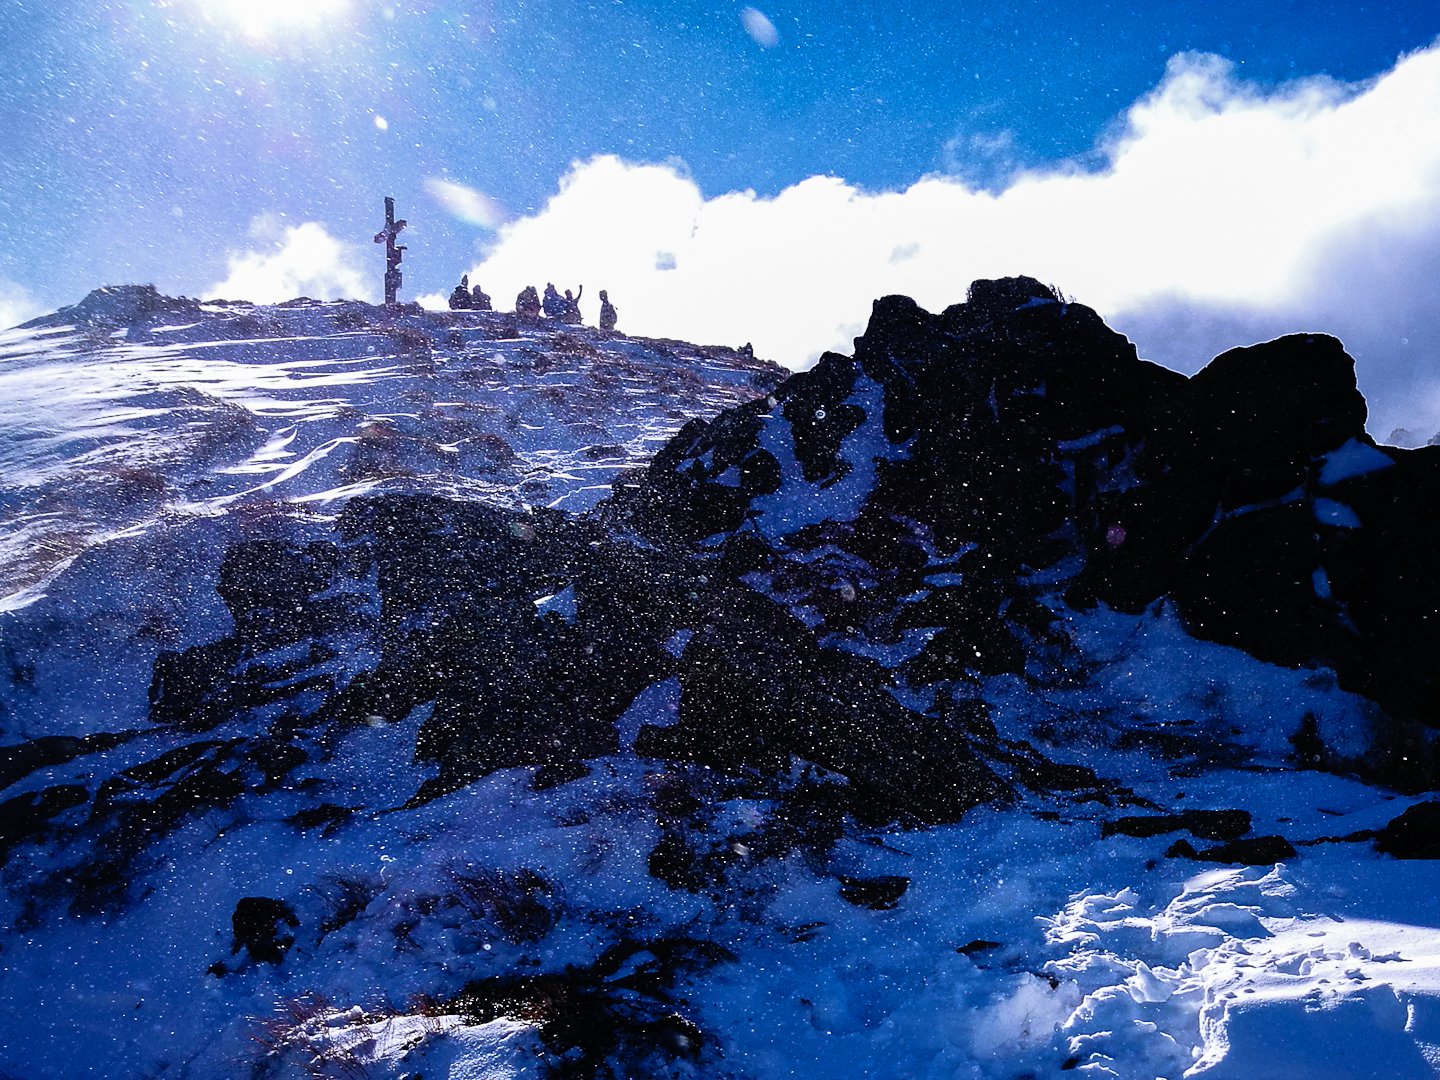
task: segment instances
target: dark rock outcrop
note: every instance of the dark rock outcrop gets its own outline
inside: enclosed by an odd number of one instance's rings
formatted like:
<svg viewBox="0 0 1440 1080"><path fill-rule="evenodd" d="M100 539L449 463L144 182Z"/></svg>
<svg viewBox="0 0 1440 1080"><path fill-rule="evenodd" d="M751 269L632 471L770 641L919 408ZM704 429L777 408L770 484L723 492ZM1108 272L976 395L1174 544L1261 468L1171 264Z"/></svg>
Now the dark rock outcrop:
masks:
<svg viewBox="0 0 1440 1080"><path fill-rule="evenodd" d="M687 1014L690 1005L675 992L680 981L694 973L737 958L727 949L708 941L674 938L645 943L627 940L607 948L592 965L553 974L492 977L471 982L446 1006L476 1024L504 1017L523 1019L536 1024L545 1049L543 1063L547 1075L582 1077L628 1075L702 1074L715 1069L716 1045Z"/></svg>
<svg viewBox="0 0 1440 1080"><path fill-rule="evenodd" d="M733 589L716 595L705 622L680 657L678 675L682 691L679 722L669 727L645 727L637 740L636 751L645 755L723 765L782 769L793 755L849 777L872 817L908 813L926 821L956 820L971 806L1003 795L1006 786L972 754L964 733L904 708L889 691L894 683L880 664L821 646L802 622L771 601L749 590Z"/></svg>
<svg viewBox="0 0 1440 1080"><path fill-rule="evenodd" d="M853 905L874 910L889 910L895 907L908 889L910 882L908 877L892 875L863 878L841 877L840 896Z"/></svg>
<svg viewBox="0 0 1440 1080"><path fill-rule="evenodd" d="M1432 800L1416 804L1386 825L1375 840L1375 850L1399 859L1440 859L1440 803Z"/></svg>
<svg viewBox="0 0 1440 1080"><path fill-rule="evenodd" d="M0 802L0 867L4 867L10 848L14 845L33 838L42 832L49 821L71 808L82 805L89 800L88 790L80 785L67 784L48 787L39 791L13 797Z"/></svg>
<svg viewBox="0 0 1440 1080"><path fill-rule="evenodd" d="M1191 380L1144 361L1094 313L1029 278L975 283L968 301L932 315L904 296L879 299L853 357L831 354L760 399L684 427L642 474L627 473L609 503L585 519L407 494L350 499L330 534L249 541L229 550L215 585L234 623L222 638L158 656L151 685L150 720L175 744L64 796L32 792L9 804L20 841L83 816L94 856L73 871L96 911L126 886L128 861L151 839L213 809L245 816L356 727L412 723L414 759L436 774L401 801L413 807L501 768L533 767L535 791L587 775L586 761L622 750L620 722L647 690L666 683L670 703L660 716L638 710L626 721L636 755L740 778L824 774L825 814L777 819L745 843L761 855L834 837L841 821L938 823L1025 790L1112 805L1131 796L1077 761L1055 761L1031 743L1001 737L985 712L984 684L996 676L1063 680L1076 656L1065 630L1065 608L1106 604L1130 612L1166 599L1193 633L1286 665L1333 668L1341 686L1369 695L1401 722L1440 725L1440 687L1430 658L1440 647L1440 524L1428 508L1440 483L1440 449L1397 452L1368 439L1351 361L1334 338L1302 334L1227 353ZM1235 811L1120 819L1109 831L1148 836L1180 829L1219 847L1175 846L1190 857L1271 861L1285 842L1246 837L1250 821ZM662 832L650 869L679 888L706 889L725 872L724 860L657 813ZM290 805L278 817L300 829L340 827L357 808L349 795L320 814ZM19 750L15 773L81 752L68 743ZM754 783L783 802L784 785Z"/></svg>
<svg viewBox="0 0 1440 1080"><path fill-rule="evenodd" d="M1297 855L1295 847L1283 836L1271 835L1238 839L1198 850L1187 840L1176 841L1165 853L1168 858L1182 857L1202 861L1248 865L1268 865L1293 858Z"/></svg>
<svg viewBox="0 0 1440 1080"><path fill-rule="evenodd" d="M1101 836L1120 834L1141 838L1150 837L1185 829L1199 839L1218 841L1233 841L1248 833L1251 827L1251 816L1247 810L1191 810L1173 814L1122 817L1102 822Z"/></svg>
<svg viewBox="0 0 1440 1080"><path fill-rule="evenodd" d="M287 902L267 897L244 897L237 903L232 916L233 943L231 951L233 955L245 950L254 962L279 964L296 938L290 931L299 926L299 920L293 907Z"/></svg>
<svg viewBox="0 0 1440 1080"><path fill-rule="evenodd" d="M1331 336L1300 334L1225 353L1191 379L1147 363L1089 308L1064 302L1033 278L975 283L968 302L931 315L906 297L880 298L852 358L833 354L779 386L767 400L688 425L658 456L642 480L617 491L610 517L659 542L694 543L721 554L754 589L818 616L817 639L849 639L850 648L893 645L907 628L940 627L903 669L912 684L1012 673L1063 643L1044 616L1057 595L1079 608L1102 602L1132 612L1167 597L1193 633L1283 665L1333 668L1343 687L1370 696L1396 718L1440 726L1440 674L1423 659L1440 645L1440 525L1428 510L1440 481L1440 450L1403 451L1377 446L1368 436L1352 360Z"/></svg>

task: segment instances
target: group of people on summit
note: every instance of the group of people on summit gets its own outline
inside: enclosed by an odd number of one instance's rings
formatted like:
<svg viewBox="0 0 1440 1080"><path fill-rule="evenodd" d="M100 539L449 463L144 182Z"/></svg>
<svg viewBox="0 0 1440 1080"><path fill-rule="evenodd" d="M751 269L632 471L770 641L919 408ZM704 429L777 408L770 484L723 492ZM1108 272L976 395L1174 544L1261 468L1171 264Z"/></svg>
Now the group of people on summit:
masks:
<svg viewBox="0 0 1440 1080"><path fill-rule="evenodd" d="M468 275L462 275L460 282L452 292L448 302L451 310L468 310L489 311L493 310L491 298L478 284L472 288L469 284Z"/></svg>
<svg viewBox="0 0 1440 1080"><path fill-rule="evenodd" d="M522 318L538 319L542 316L558 321L573 324L582 324L583 320L579 308L579 300L583 290L582 284L574 295L567 288L562 296L551 282L546 284L543 301L534 286L526 286L517 296L515 313ZM463 275L460 282L449 296L449 307L453 310L493 311L491 297L483 291L479 285L470 286L467 275ZM599 290L601 305L599 325L602 330L614 330L618 320L618 311L610 301L606 290Z"/></svg>

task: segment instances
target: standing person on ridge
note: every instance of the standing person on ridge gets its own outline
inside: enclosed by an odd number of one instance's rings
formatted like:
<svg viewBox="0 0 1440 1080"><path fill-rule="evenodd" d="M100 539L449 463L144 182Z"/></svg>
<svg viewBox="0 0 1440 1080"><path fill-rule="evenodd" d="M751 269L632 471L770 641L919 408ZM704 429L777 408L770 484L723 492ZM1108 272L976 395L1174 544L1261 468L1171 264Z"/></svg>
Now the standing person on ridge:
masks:
<svg viewBox="0 0 1440 1080"><path fill-rule="evenodd" d="M599 320L599 325L602 330L610 331L615 329L618 317L617 309L610 301L606 290L602 289L599 293L601 304Z"/></svg>
<svg viewBox="0 0 1440 1080"><path fill-rule="evenodd" d="M552 282L547 282L544 292L542 308L545 316L557 319L562 318L565 312L564 301L556 290Z"/></svg>
<svg viewBox="0 0 1440 1080"><path fill-rule="evenodd" d="M541 301L536 289L533 285L527 285L517 296L515 313L522 318L533 319L540 318L542 306Z"/></svg>
<svg viewBox="0 0 1440 1080"><path fill-rule="evenodd" d="M580 285L578 293L572 296L570 290L566 289L563 301L565 311L561 317L564 322L575 324L583 324L583 318L579 309L579 299L583 291L583 285Z"/></svg>

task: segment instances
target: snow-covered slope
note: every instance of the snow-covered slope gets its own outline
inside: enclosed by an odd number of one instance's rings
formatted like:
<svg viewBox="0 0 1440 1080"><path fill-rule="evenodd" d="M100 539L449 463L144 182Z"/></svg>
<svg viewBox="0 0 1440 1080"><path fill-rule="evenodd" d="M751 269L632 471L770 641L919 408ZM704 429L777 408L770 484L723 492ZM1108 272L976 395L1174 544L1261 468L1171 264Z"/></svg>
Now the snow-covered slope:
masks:
<svg viewBox="0 0 1440 1080"><path fill-rule="evenodd" d="M1250 354L1306 372L1286 409L1234 410L1235 360L1190 383L1144 365L1089 311L1056 303L1024 282L988 283L941 317L887 301L850 357L753 396L744 387L763 372L729 355L532 326L517 334L417 314L420 370L351 354L399 331L332 327L343 307L207 311L149 295L126 299L124 340L209 318L200 342L243 314L287 325L285 350L344 351L257 390L269 368L253 363L193 415L156 344L136 375L105 381L105 350L70 358L103 388L99 414L69 394L111 451L165 478L154 502L110 496L68 421L46 436L16 423L5 451L37 479L18 493L88 514L67 562L1 616L0 997L26 1006L0 1022L0 1076L956 1078L1421 1078L1440 1072L1440 807L1425 798L1427 742L1423 672L1378 703L1369 627L1393 601L1372 584L1421 557L1361 534L1425 484L1430 463L1358 439L1343 353L1321 338ZM407 446L457 445L447 401L491 404L485 431L513 443L513 475L458 463L375 470L343 431L385 422ZM684 368L705 387L693 396L612 385L599 421L628 451L599 459L617 494L585 516L589 436L568 410L593 368L627 358L652 373ZM1249 591L1336 621L1274 642L1212 610L1236 582L1216 580L1238 535ZM12 342L12 364L65 366L53 345L118 328L67 312ZM1294 590L1289 525L1298 519L1334 581ZM691 417L643 473L619 473L667 423ZM186 424L214 425L239 407L232 435L186 443ZM537 371L570 370L559 396L537 391ZM1435 601L1416 575L1405 623ZM133 389L132 416L104 417Z"/></svg>
<svg viewBox="0 0 1440 1080"><path fill-rule="evenodd" d="M332 513L358 492L418 491L503 503L585 509L606 493L617 472L642 463L687 420L747 400L777 383L780 369L726 348L704 348L492 313L435 313L407 307L394 312L357 302L298 301L272 307L166 298L147 286L98 289L78 304L0 336L0 607L22 603L55 567L108 536L163 519L217 515L229 510Z"/></svg>

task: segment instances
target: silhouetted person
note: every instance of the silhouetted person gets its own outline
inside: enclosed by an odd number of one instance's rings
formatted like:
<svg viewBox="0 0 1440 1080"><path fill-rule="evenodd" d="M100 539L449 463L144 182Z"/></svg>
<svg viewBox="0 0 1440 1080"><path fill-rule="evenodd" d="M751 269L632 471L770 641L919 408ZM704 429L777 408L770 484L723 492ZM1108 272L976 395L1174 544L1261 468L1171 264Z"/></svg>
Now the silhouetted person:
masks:
<svg viewBox="0 0 1440 1080"><path fill-rule="evenodd" d="M471 306L471 296L468 283L468 275L462 275L461 281L451 293L448 302L451 310L465 310Z"/></svg>
<svg viewBox="0 0 1440 1080"><path fill-rule="evenodd" d="M524 288L517 297L516 304L516 315L532 319L539 319L542 308L540 297L533 285Z"/></svg>
<svg viewBox="0 0 1440 1080"><path fill-rule="evenodd" d="M565 301L559 294L552 283L547 283L544 293L543 304L543 311L546 317L561 319L565 313Z"/></svg>
<svg viewBox="0 0 1440 1080"><path fill-rule="evenodd" d="M749 342L746 342L739 350L741 356L746 359L754 359L753 345Z"/></svg>
<svg viewBox="0 0 1440 1080"><path fill-rule="evenodd" d="M562 302L564 306L561 318L565 323L580 324L584 322L579 309L579 299L583 291L583 285L580 285L578 293L572 296L570 290L566 289Z"/></svg>
<svg viewBox="0 0 1440 1080"><path fill-rule="evenodd" d="M602 289L599 293L601 304L599 320L599 325L602 330L614 330L617 324L618 314L614 305L610 302L607 291Z"/></svg>
<svg viewBox="0 0 1440 1080"><path fill-rule="evenodd" d="M471 310L486 311L493 311L491 297L483 291L480 285L476 284L471 288L470 305Z"/></svg>

